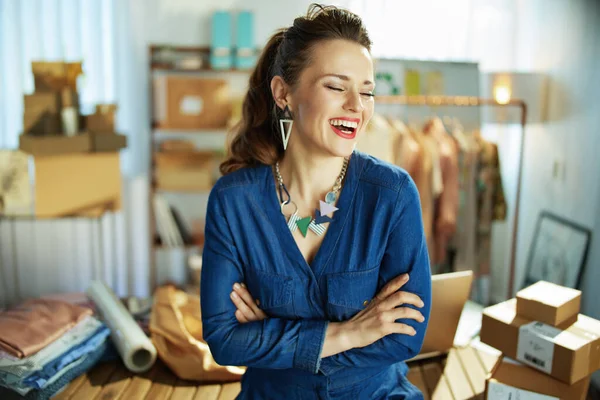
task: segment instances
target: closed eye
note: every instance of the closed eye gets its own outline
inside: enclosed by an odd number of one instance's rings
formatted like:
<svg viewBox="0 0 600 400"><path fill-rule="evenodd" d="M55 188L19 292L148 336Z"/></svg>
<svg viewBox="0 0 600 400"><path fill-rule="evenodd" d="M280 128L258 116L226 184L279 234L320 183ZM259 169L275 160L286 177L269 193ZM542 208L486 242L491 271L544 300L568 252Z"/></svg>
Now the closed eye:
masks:
<svg viewBox="0 0 600 400"><path fill-rule="evenodd" d="M366 93L362 93L360 94L366 96L370 97L374 97L374 93L368 92Z"/></svg>
<svg viewBox="0 0 600 400"><path fill-rule="evenodd" d="M327 88L328 88L335 91L342 92L343 90L343 89L331 86L327 86Z"/></svg>

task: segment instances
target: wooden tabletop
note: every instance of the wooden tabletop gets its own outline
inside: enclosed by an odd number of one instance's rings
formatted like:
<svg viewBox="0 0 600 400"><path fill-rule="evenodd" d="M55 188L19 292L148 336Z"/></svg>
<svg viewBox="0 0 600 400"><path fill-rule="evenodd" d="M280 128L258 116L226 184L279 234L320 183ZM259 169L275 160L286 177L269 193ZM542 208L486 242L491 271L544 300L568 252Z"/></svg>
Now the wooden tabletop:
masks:
<svg viewBox="0 0 600 400"><path fill-rule="evenodd" d="M235 399L240 390L240 383L200 385L196 382L185 381L177 378L163 363L157 362L153 369L142 375L131 374L120 362L100 364L86 374L79 377L53 399L59 400L76 399L128 399L215 400L224 400ZM425 399L446 400L483 399L486 376L497 360L497 356L472 347L454 349L445 357L408 363L410 368L408 375L409 380L423 392Z"/></svg>

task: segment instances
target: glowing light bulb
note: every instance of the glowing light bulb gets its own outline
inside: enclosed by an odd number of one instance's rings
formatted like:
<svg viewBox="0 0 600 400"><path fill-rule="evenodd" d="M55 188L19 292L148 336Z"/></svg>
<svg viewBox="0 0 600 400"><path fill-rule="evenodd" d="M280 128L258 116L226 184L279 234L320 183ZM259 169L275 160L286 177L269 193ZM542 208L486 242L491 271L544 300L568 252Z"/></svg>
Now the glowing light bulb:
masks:
<svg viewBox="0 0 600 400"><path fill-rule="evenodd" d="M496 86L494 89L494 97L496 101L500 104L507 104L510 102L511 96L511 91L510 87L501 85L503 86Z"/></svg>

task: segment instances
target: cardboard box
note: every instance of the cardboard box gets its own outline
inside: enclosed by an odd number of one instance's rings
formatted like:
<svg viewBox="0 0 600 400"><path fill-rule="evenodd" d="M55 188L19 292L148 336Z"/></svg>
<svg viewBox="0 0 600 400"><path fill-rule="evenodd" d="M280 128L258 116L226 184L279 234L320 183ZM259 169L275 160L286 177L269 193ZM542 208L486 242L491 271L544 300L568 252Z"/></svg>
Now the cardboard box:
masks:
<svg viewBox="0 0 600 400"><path fill-rule="evenodd" d="M56 135L61 133L61 121L58 114L47 112L41 113L35 112L33 113L25 112L23 118L23 131L25 134L36 135Z"/></svg>
<svg viewBox="0 0 600 400"><path fill-rule="evenodd" d="M25 152L34 155L45 155L43 156L77 153L117 151L127 146L127 140L126 136L118 134L95 134L86 132L71 137L65 136L35 136L23 134L19 137L19 148Z"/></svg>
<svg viewBox="0 0 600 400"><path fill-rule="evenodd" d="M526 399L555 400L563 399L570 400L585 400L587 395L590 381L590 377L585 378L572 385L556 380L543 373L537 371L507 358L500 358L495 366L486 382L486 400L498 400L515 399L528 400ZM541 398L533 394L548 396Z"/></svg>
<svg viewBox="0 0 600 400"><path fill-rule="evenodd" d="M215 166L216 155L212 152L200 151L168 151L164 152L154 152L154 160L157 168L172 168L181 169L185 168L192 169L202 169L213 170Z"/></svg>
<svg viewBox="0 0 600 400"><path fill-rule="evenodd" d="M177 76L163 76L155 78L155 119L158 127L164 129L221 129L225 128L230 117L232 107L228 82L222 79L213 79Z"/></svg>
<svg viewBox="0 0 600 400"><path fill-rule="evenodd" d="M78 216L97 217L107 211L115 211L121 208L121 177L118 153L101 153L52 156L31 156L19 151L0 151L0 170L11 174L13 178L10 185L3 194L4 206L0 213L8 216L21 217L53 218L69 216Z"/></svg>
<svg viewBox="0 0 600 400"><path fill-rule="evenodd" d="M95 114L86 116L85 126L88 131L95 133L115 133L115 121L117 106L114 104L97 104Z"/></svg>
<svg viewBox="0 0 600 400"><path fill-rule="evenodd" d="M172 168L168 169L155 169L155 181L157 189L177 191L208 191L212 188L214 181L212 171L203 169L179 169Z"/></svg>
<svg viewBox="0 0 600 400"><path fill-rule="evenodd" d="M77 154L45 157L41 156L34 157L35 207L35 215L39 217L58 217L72 215L90 211L90 209L101 207L116 210L121 209L121 188L122 188L119 153L107 153Z"/></svg>
<svg viewBox="0 0 600 400"><path fill-rule="evenodd" d="M481 341L501 351L505 355L542 371L564 382L571 384L585 378L600 368L600 322L580 314L576 322L564 330L539 322L532 321L516 314L516 299L512 299L505 302L489 307L484 310L480 335Z"/></svg>
<svg viewBox="0 0 600 400"><path fill-rule="evenodd" d="M577 319L581 303L581 291L558 285L544 281L540 281L522 290L517 293L517 314L526 318L539 321L554 326L572 325Z"/></svg>
<svg viewBox="0 0 600 400"><path fill-rule="evenodd" d="M31 114L36 113L42 114L47 111L55 114L59 114L62 106L62 97L60 92L38 92L24 96L24 111Z"/></svg>

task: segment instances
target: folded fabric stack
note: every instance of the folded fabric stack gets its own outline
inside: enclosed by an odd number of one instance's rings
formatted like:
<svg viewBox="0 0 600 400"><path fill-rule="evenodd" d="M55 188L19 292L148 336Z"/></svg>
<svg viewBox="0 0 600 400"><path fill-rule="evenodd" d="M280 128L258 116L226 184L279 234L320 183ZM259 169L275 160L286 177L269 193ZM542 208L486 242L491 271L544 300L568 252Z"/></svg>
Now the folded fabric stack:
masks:
<svg viewBox="0 0 600 400"><path fill-rule="evenodd" d="M25 302L17 307L0 312L0 386L10 389L16 398L37 399L48 399L72 380L86 372L104 357L110 346L109 329L92 315L92 309L61 301L49 299L33 299Z"/></svg>

